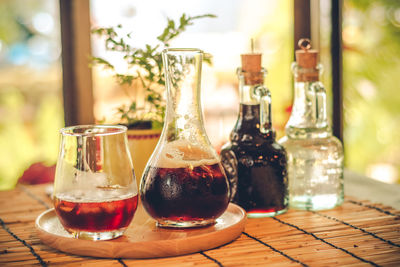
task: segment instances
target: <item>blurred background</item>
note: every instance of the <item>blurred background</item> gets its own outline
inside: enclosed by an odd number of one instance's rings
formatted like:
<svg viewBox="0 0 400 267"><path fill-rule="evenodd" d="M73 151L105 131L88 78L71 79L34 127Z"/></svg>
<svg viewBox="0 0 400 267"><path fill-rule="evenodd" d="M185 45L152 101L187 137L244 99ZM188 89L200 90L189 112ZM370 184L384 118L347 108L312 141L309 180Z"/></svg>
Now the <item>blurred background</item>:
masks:
<svg viewBox="0 0 400 267"><path fill-rule="evenodd" d="M177 20L183 12L192 16L208 13L218 15L215 19L208 18L197 21L171 44L176 47L197 47L213 55L213 66L204 64L202 80L203 107L208 135L217 149L226 142L237 116L239 104L236 71L240 64L240 54L250 52L250 38L255 39L255 51L263 53L263 65L268 71L266 84L271 90L273 102L273 122L279 138L284 134L284 127L290 115L292 100L293 81L290 65L294 58L295 5L293 0L205 0L199 1L125 0L111 1L89 0L90 27L110 27L121 24L124 31L133 33L136 47L154 43L166 24L166 17ZM59 129L64 126L63 90L61 48L60 1L52 0L0 0L0 190L12 189L27 169L31 172L46 170L56 163L59 143ZM346 168L387 183L400 183L400 87L400 1L381 0L371 1L344 0L342 5L343 75L343 136L345 147ZM93 90L93 104L88 107L97 121L115 122L117 108L130 100L124 90L115 82L111 72L95 66L91 71ZM311 0L311 24L319 26L313 28L313 46L321 51L321 60L325 70L321 78L328 91L329 114L332 115L331 68L331 0ZM122 68L124 64L115 53L105 52L103 39L91 35L90 43L92 54L109 60Z"/></svg>

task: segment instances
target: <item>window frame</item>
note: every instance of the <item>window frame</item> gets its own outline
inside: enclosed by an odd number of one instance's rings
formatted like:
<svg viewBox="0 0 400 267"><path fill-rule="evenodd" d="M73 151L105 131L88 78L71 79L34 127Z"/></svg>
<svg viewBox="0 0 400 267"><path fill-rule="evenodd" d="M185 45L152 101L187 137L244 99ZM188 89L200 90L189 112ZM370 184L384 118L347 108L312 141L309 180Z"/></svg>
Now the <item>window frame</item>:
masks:
<svg viewBox="0 0 400 267"><path fill-rule="evenodd" d="M60 14L61 34L62 56L62 66L64 113L65 125L68 126L82 124L93 124L95 121L93 107L94 104L93 93L92 72L89 66L89 58L91 54L90 25L90 0L59 0Z"/></svg>

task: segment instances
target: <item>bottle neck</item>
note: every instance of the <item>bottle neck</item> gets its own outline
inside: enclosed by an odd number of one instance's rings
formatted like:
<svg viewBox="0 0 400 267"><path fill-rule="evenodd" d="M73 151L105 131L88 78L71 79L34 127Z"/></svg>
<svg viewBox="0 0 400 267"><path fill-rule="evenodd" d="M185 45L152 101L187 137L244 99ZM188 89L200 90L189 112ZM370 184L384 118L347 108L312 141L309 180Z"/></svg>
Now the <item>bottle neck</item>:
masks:
<svg viewBox="0 0 400 267"><path fill-rule="evenodd" d="M294 99L291 116L286 126L286 133L289 137L296 138L324 138L331 135L331 130L328 124L327 118L326 101L326 92L324 87L320 81L296 81L294 85Z"/></svg>
<svg viewBox="0 0 400 267"><path fill-rule="evenodd" d="M248 104L240 103L238 119L238 121L240 121L242 125L245 124L250 126L248 127L253 127L259 129L260 119L260 106L258 103L254 104Z"/></svg>
<svg viewBox="0 0 400 267"><path fill-rule="evenodd" d="M239 68L238 71L239 84L240 106L238 119L234 131L238 131L258 133L273 137L274 133L271 122L271 99L269 90L265 87L263 85L266 72L263 68L261 72L251 73L246 73Z"/></svg>

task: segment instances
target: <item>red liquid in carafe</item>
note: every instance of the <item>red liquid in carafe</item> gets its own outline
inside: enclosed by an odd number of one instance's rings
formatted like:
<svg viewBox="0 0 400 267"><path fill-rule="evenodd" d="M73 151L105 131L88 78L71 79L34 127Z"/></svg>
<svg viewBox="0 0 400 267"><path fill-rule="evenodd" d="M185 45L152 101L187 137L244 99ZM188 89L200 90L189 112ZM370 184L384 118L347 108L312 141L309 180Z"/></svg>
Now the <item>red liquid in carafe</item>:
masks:
<svg viewBox="0 0 400 267"><path fill-rule="evenodd" d="M225 210L229 203L229 190L227 180L221 165L218 161L212 164L205 164L193 167L170 168L160 167L149 167L144 175L148 179L145 186L141 191L141 198L144 206L149 214L154 218L159 219L177 221L194 221L211 219L219 217Z"/></svg>

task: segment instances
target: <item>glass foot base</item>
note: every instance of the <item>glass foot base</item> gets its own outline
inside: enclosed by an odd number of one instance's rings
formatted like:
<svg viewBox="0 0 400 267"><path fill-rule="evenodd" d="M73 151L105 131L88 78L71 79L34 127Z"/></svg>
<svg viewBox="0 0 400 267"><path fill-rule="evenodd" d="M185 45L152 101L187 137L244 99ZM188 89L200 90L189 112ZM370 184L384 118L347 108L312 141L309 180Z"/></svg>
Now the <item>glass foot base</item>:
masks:
<svg viewBox="0 0 400 267"><path fill-rule="evenodd" d="M344 199L342 197L335 195L321 195L317 196L295 196L289 197L289 206L291 209L306 210L323 210L332 209L342 204Z"/></svg>
<svg viewBox="0 0 400 267"><path fill-rule="evenodd" d="M216 223L216 220L214 219L205 220L197 221L178 221L166 220L158 219L156 225L158 226L156 227L169 228L190 228L203 227L212 225Z"/></svg>
<svg viewBox="0 0 400 267"><path fill-rule="evenodd" d="M248 211L247 213L247 217L250 218L256 218L273 217L284 213L288 210L286 208L278 211L261 211L263 210L257 211Z"/></svg>
<svg viewBox="0 0 400 267"><path fill-rule="evenodd" d="M113 230L115 231L99 232L92 232L82 231L72 230L68 230L68 232L72 234L74 238L81 239L97 241L98 240L108 240L116 238L120 236L122 236L126 229L127 228L122 228L124 229Z"/></svg>

